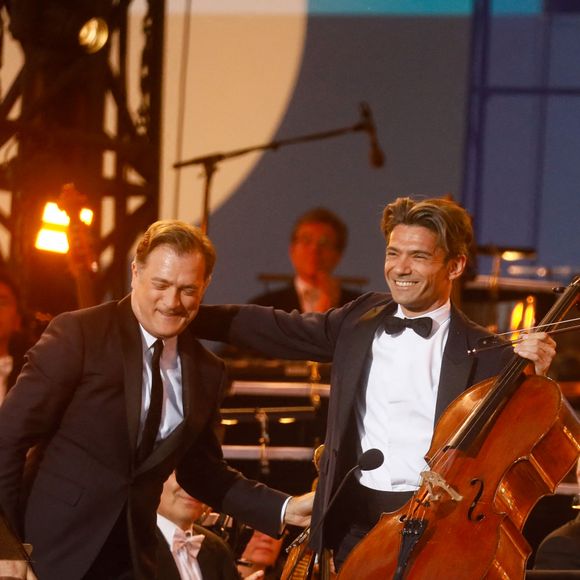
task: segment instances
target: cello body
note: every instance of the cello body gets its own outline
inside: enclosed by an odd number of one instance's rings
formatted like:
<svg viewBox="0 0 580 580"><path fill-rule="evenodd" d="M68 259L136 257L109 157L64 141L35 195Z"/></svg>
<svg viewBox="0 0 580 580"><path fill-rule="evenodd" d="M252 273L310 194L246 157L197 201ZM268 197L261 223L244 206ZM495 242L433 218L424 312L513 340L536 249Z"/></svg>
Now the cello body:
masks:
<svg viewBox="0 0 580 580"><path fill-rule="evenodd" d="M521 532L529 513L540 497L553 492L558 484L572 468L580 453L580 423L555 382L541 376L521 376L516 389L483 429L465 445L449 445L458 430L475 414L480 411L481 404L495 385L493 378L473 387L452 403L439 419L426 460L435 477L423 482L413 498L400 510L382 515L378 523L351 552L339 573L338 580L411 579L515 579L524 577L526 561L532 551Z"/></svg>

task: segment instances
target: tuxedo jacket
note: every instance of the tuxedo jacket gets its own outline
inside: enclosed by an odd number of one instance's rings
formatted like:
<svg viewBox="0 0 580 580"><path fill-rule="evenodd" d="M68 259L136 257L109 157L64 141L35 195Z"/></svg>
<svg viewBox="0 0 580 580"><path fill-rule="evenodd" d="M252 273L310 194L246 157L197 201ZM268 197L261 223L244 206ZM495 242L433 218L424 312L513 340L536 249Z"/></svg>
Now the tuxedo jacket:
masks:
<svg viewBox="0 0 580 580"><path fill-rule="evenodd" d="M227 544L214 533L200 526L193 525L193 531L197 534L203 534L205 538L198 554L197 559L204 580L240 580L233 554ZM156 579L161 580L180 580L180 575L169 545L161 532L157 528L158 549L157 556L157 572Z"/></svg>
<svg viewBox="0 0 580 580"><path fill-rule="evenodd" d="M331 385L326 437L312 519L312 528L316 529L321 516L325 511L334 491L347 471L355 465L360 451L354 417L357 393L365 387L371 360L371 347L375 334L385 315L394 313L397 306L388 294L367 293L342 308L332 309L325 313L288 313L270 308L254 306L203 306L193 324L196 334L204 338L231 342L239 346L255 349L269 356L291 359L306 359L321 362L332 362ZM478 339L490 333L467 319L459 310L452 306L448 339L444 351L436 407L437 419L450 403L467 388L498 373L506 362L506 357L492 350L473 357L467 355L468 350L476 345ZM337 529L341 524L328 517L321 531L329 530L337 539L345 530ZM320 533L311 541L315 549L333 542L325 541Z"/></svg>
<svg viewBox="0 0 580 580"><path fill-rule="evenodd" d="M301 311L300 299L293 283L279 289L265 293L253 298L249 303L264 306L269 306L289 312L295 309ZM342 306L360 296L360 292L356 292L341 286L340 293L339 306Z"/></svg>
<svg viewBox="0 0 580 580"><path fill-rule="evenodd" d="M580 570L580 514L579 516L553 531L543 540L538 548L535 558L534 565L534 569L569 570Z"/></svg>
<svg viewBox="0 0 580 580"><path fill-rule="evenodd" d="M120 301L56 316L27 356L27 361L19 378L0 409L0 506L15 529L19 529L24 540L32 544L35 571L42 580L78 580L87 572L120 517L126 518L130 553L136 578L154 578L156 543L156 512L163 482L175 468L180 485L191 495L272 535L279 533L281 507L287 496L244 478L225 464L215 432L226 381L223 363L201 346L187 330L177 338L182 371L184 421L140 464L135 461L140 421L143 374L143 349L140 329L128 297ZM42 451L33 467L25 463L28 450L38 443Z"/></svg>

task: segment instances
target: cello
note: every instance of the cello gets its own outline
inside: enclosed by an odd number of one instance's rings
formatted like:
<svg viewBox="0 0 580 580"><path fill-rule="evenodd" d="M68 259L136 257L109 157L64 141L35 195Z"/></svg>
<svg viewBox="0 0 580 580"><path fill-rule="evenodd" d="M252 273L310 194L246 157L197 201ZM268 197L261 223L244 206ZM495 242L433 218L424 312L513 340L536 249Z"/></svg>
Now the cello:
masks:
<svg viewBox="0 0 580 580"><path fill-rule="evenodd" d="M545 377L523 374L529 362L515 355L502 373L471 388L453 402L442 415L436 427L430 448L426 456L427 470L422 473L419 487L407 504L397 511L383 514L375 526L348 556L338 576L338 580L417 579L445 578L459 580L524 578L526 560L532 551L521 533L527 516L540 497L554 492L557 486L574 465L580 453L580 422L564 397L557 383ZM578 301L580 293L580 277L576 277L545 317L540 327L547 332L557 332L558 324Z"/></svg>

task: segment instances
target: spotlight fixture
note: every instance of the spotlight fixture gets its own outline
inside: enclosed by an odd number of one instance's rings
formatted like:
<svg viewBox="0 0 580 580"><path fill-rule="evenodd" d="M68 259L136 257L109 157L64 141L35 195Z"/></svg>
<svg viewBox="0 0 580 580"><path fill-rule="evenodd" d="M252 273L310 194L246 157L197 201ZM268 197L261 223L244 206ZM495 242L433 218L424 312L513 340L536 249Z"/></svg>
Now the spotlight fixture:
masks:
<svg viewBox="0 0 580 580"><path fill-rule="evenodd" d="M109 29L105 19L94 17L85 22L82 26L79 32L78 37L79 44L87 54L93 54L102 49L105 45L109 36Z"/></svg>

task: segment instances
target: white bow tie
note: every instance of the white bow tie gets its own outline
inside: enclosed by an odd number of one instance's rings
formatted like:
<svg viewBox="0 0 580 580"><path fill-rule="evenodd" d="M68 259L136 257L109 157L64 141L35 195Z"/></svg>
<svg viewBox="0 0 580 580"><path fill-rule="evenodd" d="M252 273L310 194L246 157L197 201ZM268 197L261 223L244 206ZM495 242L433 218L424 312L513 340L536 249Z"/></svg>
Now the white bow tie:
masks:
<svg viewBox="0 0 580 580"><path fill-rule="evenodd" d="M203 534L195 535L183 532L180 528L176 528L173 536L172 551L176 553L185 548L191 558L196 558L198 554L205 536Z"/></svg>

